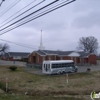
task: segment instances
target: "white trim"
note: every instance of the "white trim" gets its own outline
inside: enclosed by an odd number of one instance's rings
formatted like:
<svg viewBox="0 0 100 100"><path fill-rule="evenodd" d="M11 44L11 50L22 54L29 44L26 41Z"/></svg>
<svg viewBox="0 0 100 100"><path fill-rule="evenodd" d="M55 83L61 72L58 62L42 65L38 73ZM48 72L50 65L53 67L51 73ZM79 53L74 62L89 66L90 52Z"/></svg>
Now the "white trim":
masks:
<svg viewBox="0 0 100 100"><path fill-rule="evenodd" d="M35 50L35 53L39 54L41 56L47 56L45 55L41 55L37 52Z"/></svg>
<svg viewBox="0 0 100 100"><path fill-rule="evenodd" d="M80 54L78 52L74 51L69 54L68 55L68 56L73 57L80 57ZM76 53L78 55L72 55Z"/></svg>
<svg viewBox="0 0 100 100"><path fill-rule="evenodd" d="M59 55L57 54L45 54L48 55Z"/></svg>
<svg viewBox="0 0 100 100"><path fill-rule="evenodd" d="M39 62L39 54L38 56L38 64Z"/></svg>
<svg viewBox="0 0 100 100"><path fill-rule="evenodd" d="M43 61L45 61L45 57L43 55L42 59L43 57Z"/></svg>
<svg viewBox="0 0 100 100"><path fill-rule="evenodd" d="M47 53L46 53L41 50L40 51L46 54L47 56Z"/></svg>
<svg viewBox="0 0 100 100"><path fill-rule="evenodd" d="M59 57L67 56L69 55L56 55Z"/></svg>
<svg viewBox="0 0 100 100"><path fill-rule="evenodd" d="M52 62L50 63L56 63L67 62L75 62L72 60L52 60L50 61L45 61L42 63L50 62L48 63Z"/></svg>
<svg viewBox="0 0 100 100"><path fill-rule="evenodd" d="M27 56L29 57L29 56L31 53Z"/></svg>

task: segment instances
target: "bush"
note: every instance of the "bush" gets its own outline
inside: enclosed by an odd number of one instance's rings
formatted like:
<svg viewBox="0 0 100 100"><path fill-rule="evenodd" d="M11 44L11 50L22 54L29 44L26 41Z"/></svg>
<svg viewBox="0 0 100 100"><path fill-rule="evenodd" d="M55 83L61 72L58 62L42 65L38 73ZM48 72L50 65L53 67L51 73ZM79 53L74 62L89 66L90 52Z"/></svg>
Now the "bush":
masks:
<svg viewBox="0 0 100 100"><path fill-rule="evenodd" d="M10 66L9 69L13 71L14 71L18 68L15 66Z"/></svg>
<svg viewBox="0 0 100 100"><path fill-rule="evenodd" d="M91 69L89 68L87 68L87 73L90 73L91 71Z"/></svg>

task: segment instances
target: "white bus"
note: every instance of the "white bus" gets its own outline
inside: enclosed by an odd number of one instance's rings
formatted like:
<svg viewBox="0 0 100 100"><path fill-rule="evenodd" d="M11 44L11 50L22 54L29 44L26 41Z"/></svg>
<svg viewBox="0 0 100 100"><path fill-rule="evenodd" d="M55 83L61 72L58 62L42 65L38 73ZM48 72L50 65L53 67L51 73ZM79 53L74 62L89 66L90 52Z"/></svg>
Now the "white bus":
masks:
<svg viewBox="0 0 100 100"><path fill-rule="evenodd" d="M43 61L42 68L42 73L49 74L60 74L70 72L77 72L78 69L77 66L74 65L74 61L72 60L55 60L53 61Z"/></svg>

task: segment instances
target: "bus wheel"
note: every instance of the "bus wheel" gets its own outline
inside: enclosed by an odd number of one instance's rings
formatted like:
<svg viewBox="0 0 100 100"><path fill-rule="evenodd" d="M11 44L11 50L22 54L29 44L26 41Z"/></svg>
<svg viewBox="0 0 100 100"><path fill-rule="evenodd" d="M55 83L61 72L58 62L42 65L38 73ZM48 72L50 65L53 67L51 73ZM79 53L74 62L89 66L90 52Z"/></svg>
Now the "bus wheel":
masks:
<svg viewBox="0 0 100 100"><path fill-rule="evenodd" d="M63 71L62 74L65 74L67 72Z"/></svg>
<svg viewBox="0 0 100 100"><path fill-rule="evenodd" d="M60 75L61 73L61 72L60 70L59 72L56 73Z"/></svg>

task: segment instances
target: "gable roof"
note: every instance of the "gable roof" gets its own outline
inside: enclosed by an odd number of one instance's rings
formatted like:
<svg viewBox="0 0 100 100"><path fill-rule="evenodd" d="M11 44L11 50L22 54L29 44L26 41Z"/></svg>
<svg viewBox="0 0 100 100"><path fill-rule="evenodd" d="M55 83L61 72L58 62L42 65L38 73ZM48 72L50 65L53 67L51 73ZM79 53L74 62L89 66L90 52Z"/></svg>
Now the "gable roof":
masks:
<svg viewBox="0 0 100 100"><path fill-rule="evenodd" d="M80 55L80 57L88 57L91 53L82 52L78 52Z"/></svg>
<svg viewBox="0 0 100 100"><path fill-rule="evenodd" d="M60 51L59 54L59 56L63 56L71 54L71 53L75 51Z"/></svg>
<svg viewBox="0 0 100 100"><path fill-rule="evenodd" d="M37 50L39 51L34 51L37 53L42 56L50 55L54 55L63 56L68 55L73 52L75 51L59 51L47 50Z"/></svg>
<svg viewBox="0 0 100 100"><path fill-rule="evenodd" d="M10 57L13 56L11 57L15 56L28 57L28 55L31 53L23 52L8 52L8 53Z"/></svg>
<svg viewBox="0 0 100 100"><path fill-rule="evenodd" d="M75 52L79 54L81 58L82 57L88 57L91 53L82 52L74 51L59 51L47 50L37 50L39 51L34 51L36 52L40 55L42 56L51 55L66 56L67 56L73 52Z"/></svg>
<svg viewBox="0 0 100 100"><path fill-rule="evenodd" d="M48 55L58 55L59 53L59 51L47 50L43 50L41 51Z"/></svg>
<svg viewBox="0 0 100 100"><path fill-rule="evenodd" d="M42 56L46 56L46 54L40 50L36 51L35 52Z"/></svg>

